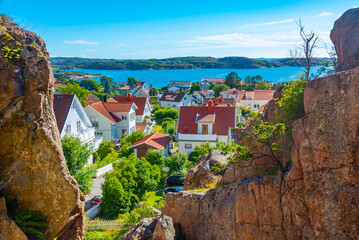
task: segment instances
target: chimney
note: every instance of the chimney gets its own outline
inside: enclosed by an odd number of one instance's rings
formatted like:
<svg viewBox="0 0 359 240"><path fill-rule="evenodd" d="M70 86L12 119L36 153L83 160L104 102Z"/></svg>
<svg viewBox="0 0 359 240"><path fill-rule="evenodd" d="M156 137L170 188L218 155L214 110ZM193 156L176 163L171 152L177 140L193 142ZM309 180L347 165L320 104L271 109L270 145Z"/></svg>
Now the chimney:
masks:
<svg viewBox="0 0 359 240"><path fill-rule="evenodd" d="M131 101L132 97L132 94L130 93L128 93L127 96L128 101Z"/></svg>
<svg viewBox="0 0 359 240"><path fill-rule="evenodd" d="M208 111L213 111L214 106L213 108L213 102L211 99L208 103Z"/></svg>
<svg viewBox="0 0 359 240"><path fill-rule="evenodd" d="M220 99L218 98L216 98L215 104L218 105L220 103Z"/></svg>
<svg viewBox="0 0 359 240"><path fill-rule="evenodd" d="M220 102L222 103L224 99L223 94L220 96Z"/></svg>
<svg viewBox="0 0 359 240"><path fill-rule="evenodd" d="M107 102L107 96L104 96L104 102Z"/></svg>

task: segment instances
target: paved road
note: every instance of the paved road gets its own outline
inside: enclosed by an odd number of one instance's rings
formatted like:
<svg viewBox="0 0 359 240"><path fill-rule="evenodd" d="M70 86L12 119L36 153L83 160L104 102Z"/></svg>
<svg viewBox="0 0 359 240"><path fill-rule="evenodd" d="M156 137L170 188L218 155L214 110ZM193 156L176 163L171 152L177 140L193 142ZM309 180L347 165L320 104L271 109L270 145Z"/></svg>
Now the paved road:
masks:
<svg viewBox="0 0 359 240"><path fill-rule="evenodd" d="M86 209L89 209L90 207L90 201L94 196L98 195L102 197L102 192L101 185L104 181L104 180L103 176L100 177L95 179L95 180L92 191L89 194L85 195L86 205L85 204Z"/></svg>

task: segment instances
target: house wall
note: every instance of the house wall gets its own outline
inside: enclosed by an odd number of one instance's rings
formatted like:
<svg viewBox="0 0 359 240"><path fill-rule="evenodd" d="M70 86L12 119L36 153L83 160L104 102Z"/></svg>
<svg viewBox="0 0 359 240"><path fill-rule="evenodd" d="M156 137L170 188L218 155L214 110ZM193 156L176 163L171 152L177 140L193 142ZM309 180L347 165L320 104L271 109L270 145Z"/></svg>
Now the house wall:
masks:
<svg viewBox="0 0 359 240"><path fill-rule="evenodd" d="M114 135L112 132L114 128L114 124L112 122L96 111L89 106L88 106L84 109L91 122L94 119L92 118L97 118L98 120L99 125L98 128L95 129L95 134L98 136L102 136L104 140L111 141L113 138L114 140Z"/></svg>
<svg viewBox="0 0 359 240"><path fill-rule="evenodd" d="M268 100L240 100L239 103L251 108L255 111L259 111L258 110L257 104L260 107L268 103L270 101ZM255 106L256 104L256 107L253 106Z"/></svg>
<svg viewBox="0 0 359 240"><path fill-rule="evenodd" d="M194 147L197 145L200 146L207 143L207 141L205 138L205 136L212 137L216 137L216 140L214 140L208 141L211 146L215 146L217 142L217 140L223 143L227 143L228 141L228 136L226 135L212 135L210 134L202 135L203 136L203 141L199 140L197 140L199 138L200 134L181 134L182 136L184 135L186 136L182 138L185 139L197 139L192 141L190 140L184 140L178 139L178 147L179 151L185 152L187 155L187 156L192 152L194 151ZM186 144L191 145L191 148L186 148Z"/></svg>
<svg viewBox="0 0 359 240"><path fill-rule="evenodd" d="M134 147L136 149L137 155L138 158L145 157L146 153L151 149L155 149L155 148L146 144L141 144L141 145Z"/></svg>
<svg viewBox="0 0 359 240"><path fill-rule="evenodd" d="M198 123L198 134L202 134L203 125L208 125L208 134L205 135L211 135L213 132L213 123Z"/></svg>

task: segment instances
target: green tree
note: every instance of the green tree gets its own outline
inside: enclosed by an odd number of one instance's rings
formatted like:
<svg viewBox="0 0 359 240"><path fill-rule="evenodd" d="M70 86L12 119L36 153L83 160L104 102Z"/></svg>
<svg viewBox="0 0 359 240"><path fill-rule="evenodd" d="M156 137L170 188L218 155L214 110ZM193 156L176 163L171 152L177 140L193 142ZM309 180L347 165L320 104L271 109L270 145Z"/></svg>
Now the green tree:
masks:
<svg viewBox="0 0 359 240"><path fill-rule="evenodd" d="M87 103L83 100L86 100L90 93L91 92L77 84L74 84L68 83L66 87L61 87L60 90L61 94L76 94L77 97L82 105L83 106L87 105L85 104Z"/></svg>
<svg viewBox="0 0 359 240"><path fill-rule="evenodd" d="M62 146L68 169L71 175L75 178L78 183L80 190L86 194L92 191L91 190L93 185L93 181L92 177L95 172L95 169L91 167L85 167L88 161L88 160L92 153L92 149L86 144L82 145L80 140L71 136L65 136L62 140Z"/></svg>
<svg viewBox="0 0 359 240"><path fill-rule="evenodd" d="M133 77L128 77L127 84L128 86L132 86L137 85L140 83L139 80L138 80Z"/></svg>
<svg viewBox="0 0 359 240"><path fill-rule="evenodd" d="M264 81L257 81L255 84L255 89L261 89L265 90L266 89L270 89L272 88L272 84L270 83L268 83Z"/></svg>
<svg viewBox="0 0 359 240"><path fill-rule="evenodd" d="M103 141L102 141L97 151L96 150L97 157L99 157L101 159L105 158L107 155L114 151L116 151L115 149L115 145L111 141L107 141L105 140Z"/></svg>
<svg viewBox="0 0 359 240"><path fill-rule="evenodd" d="M132 207L131 198L131 193L124 190L122 184L118 178L115 174L110 173L106 175L104 183L102 184L103 198L101 204L101 209L104 215L109 217L116 218L120 213L124 213L129 211Z"/></svg>
<svg viewBox="0 0 359 240"><path fill-rule="evenodd" d="M169 108L161 107L156 107L158 108L154 108L154 110L153 114L154 118L158 124L162 124L165 118L169 118L176 122L177 120L179 111L175 109L168 107Z"/></svg>
<svg viewBox="0 0 359 240"><path fill-rule="evenodd" d="M237 86L238 82L240 79L237 73L236 72L233 72L229 73L226 77L226 79L225 84L229 86L231 88L235 88Z"/></svg>
<svg viewBox="0 0 359 240"><path fill-rule="evenodd" d="M125 142L131 143L131 145L138 141L142 139L146 136L141 130L138 130L133 132L129 135L127 137L126 135Z"/></svg>
<svg viewBox="0 0 359 240"><path fill-rule="evenodd" d="M149 91L150 96L157 96L158 95L158 91L157 88L153 87L151 87Z"/></svg>
<svg viewBox="0 0 359 240"><path fill-rule="evenodd" d="M165 166L169 168L169 172L170 174L174 173L178 173L182 171L184 168L187 158L186 154L183 152L179 152L175 153L171 156L167 157L165 161Z"/></svg>
<svg viewBox="0 0 359 240"><path fill-rule="evenodd" d="M194 91L199 91L200 89L200 83L198 82L196 82L192 84L190 88L190 94L193 94Z"/></svg>
<svg viewBox="0 0 359 240"><path fill-rule="evenodd" d="M104 92L110 94L115 90L115 87L116 83L112 80L114 79L105 76L100 78L101 85L103 86L104 90Z"/></svg>
<svg viewBox="0 0 359 240"><path fill-rule="evenodd" d="M231 88L228 85L224 84L212 84L210 87L210 89L214 91L216 97L220 97L219 96L221 92L229 90Z"/></svg>
<svg viewBox="0 0 359 240"><path fill-rule="evenodd" d="M145 158L151 165L155 165L163 166L164 164L164 160L162 151L158 150L155 150L151 149L146 153Z"/></svg>
<svg viewBox="0 0 359 240"><path fill-rule="evenodd" d="M56 80L61 83L66 84L67 84L68 80L63 76L60 75L56 77Z"/></svg>
<svg viewBox="0 0 359 240"><path fill-rule="evenodd" d="M92 79L85 79L81 81L80 84L81 87L85 88L90 91L99 91L101 87L101 85L94 80Z"/></svg>

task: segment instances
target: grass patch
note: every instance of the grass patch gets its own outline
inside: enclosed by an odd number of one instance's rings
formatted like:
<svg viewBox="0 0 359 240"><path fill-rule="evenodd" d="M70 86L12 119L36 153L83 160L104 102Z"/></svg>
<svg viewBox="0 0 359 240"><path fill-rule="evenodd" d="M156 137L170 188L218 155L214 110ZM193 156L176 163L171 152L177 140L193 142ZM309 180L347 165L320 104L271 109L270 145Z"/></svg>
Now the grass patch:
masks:
<svg viewBox="0 0 359 240"><path fill-rule="evenodd" d="M88 240L116 240L118 239L125 234L128 230L122 230L120 231L86 231L85 234L85 239Z"/></svg>

